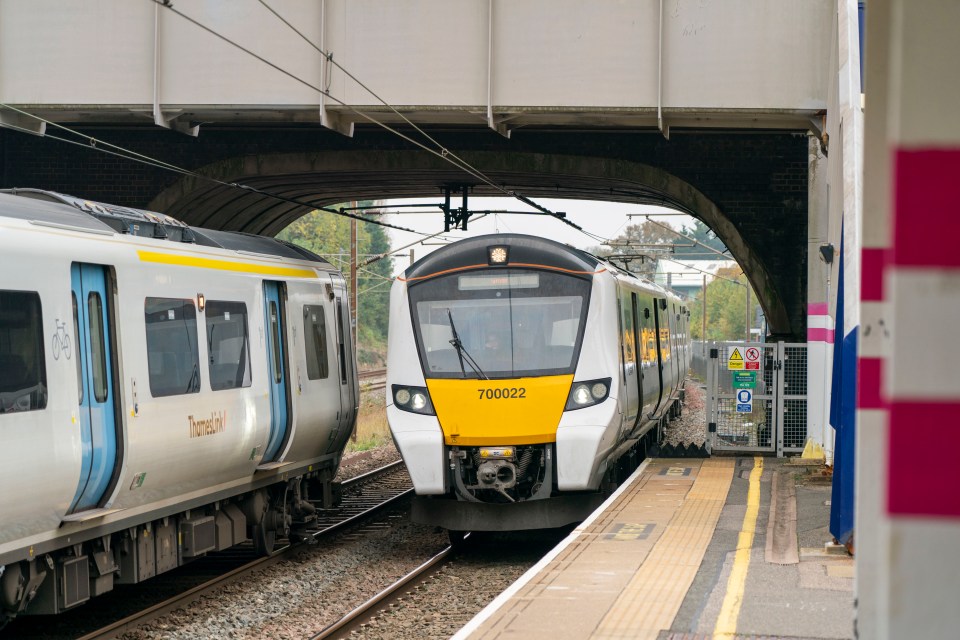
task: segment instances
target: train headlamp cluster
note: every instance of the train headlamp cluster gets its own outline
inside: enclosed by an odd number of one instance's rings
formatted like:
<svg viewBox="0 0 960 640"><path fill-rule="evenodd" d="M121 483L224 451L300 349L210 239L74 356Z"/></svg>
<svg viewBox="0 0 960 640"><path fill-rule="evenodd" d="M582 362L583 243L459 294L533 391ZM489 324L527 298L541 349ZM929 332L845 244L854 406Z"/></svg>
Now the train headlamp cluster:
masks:
<svg viewBox="0 0 960 640"><path fill-rule="evenodd" d="M608 397L611 383L611 378L600 379L573 383L564 409L568 411L583 408L601 403Z"/></svg>
<svg viewBox="0 0 960 640"><path fill-rule="evenodd" d="M397 385L393 385L392 390L395 407L405 411L426 415L436 415L427 389L423 387L418 387Z"/></svg>

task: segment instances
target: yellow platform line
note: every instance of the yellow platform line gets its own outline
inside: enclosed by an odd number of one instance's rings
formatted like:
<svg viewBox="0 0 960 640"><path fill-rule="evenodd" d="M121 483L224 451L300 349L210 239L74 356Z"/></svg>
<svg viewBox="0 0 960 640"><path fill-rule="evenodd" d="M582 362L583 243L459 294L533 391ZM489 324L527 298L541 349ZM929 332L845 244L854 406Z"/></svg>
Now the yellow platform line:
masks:
<svg viewBox="0 0 960 640"><path fill-rule="evenodd" d="M714 631L714 640L733 638L736 633L737 622L741 608L755 533L760 503L760 480L763 470L763 457L755 457L754 467L750 474L747 501L747 506L738 540L732 569L728 579L726 593Z"/></svg>
<svg viewBox="0 0 960 640"><path fill-rule="evenodd" d="M713 534L733 478L735 460L730 458L704 460L694 482L680 507L636 573L590 637L597 640L619 638L656 638L660 631L670 627L696 575Z"/></svg>

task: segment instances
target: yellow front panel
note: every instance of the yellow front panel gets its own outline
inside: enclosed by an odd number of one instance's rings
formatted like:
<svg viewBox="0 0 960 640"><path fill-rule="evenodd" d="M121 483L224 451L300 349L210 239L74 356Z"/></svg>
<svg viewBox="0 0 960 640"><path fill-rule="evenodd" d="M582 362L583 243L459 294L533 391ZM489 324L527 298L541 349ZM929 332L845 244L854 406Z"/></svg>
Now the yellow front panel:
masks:
<svg viewBox="0 0 960 640"><path fill-rule="evenodd" d="M567 375L500 380L452 379L427 379L427 386L443 432L446 444L463 446L500 445L516 445L555 442L557 429L574 377Z"/></svg>

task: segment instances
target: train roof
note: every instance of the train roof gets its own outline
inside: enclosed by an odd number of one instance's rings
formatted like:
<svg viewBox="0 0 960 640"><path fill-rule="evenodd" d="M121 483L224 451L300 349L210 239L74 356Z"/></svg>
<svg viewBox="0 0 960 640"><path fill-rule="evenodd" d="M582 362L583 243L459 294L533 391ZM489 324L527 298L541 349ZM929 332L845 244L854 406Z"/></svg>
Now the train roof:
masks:
<svg viewBox="0 0 960 640"><path fill-rule="evenodd" d="M46 190L45 189L0 189L0 216L40 222L49 225L99 233L115 233L265 255L330 264L327 260L308 250L277 239L245 233L220 231L192 227L166 214L92 201Z"/></svg>
<svg viewBox="0 0 960 640"><path fill-rule="evenodd" d="M541 265L572 272L593 273L600 262L595 256L574 247L541 237L519 234L490 234L458 241L435 251L417 261L404 272L404 279L424 279L447 271L489 265L488 251L493 247L504 247L508 249L507 262L502 265L491 265L503 267Z"/></svg>

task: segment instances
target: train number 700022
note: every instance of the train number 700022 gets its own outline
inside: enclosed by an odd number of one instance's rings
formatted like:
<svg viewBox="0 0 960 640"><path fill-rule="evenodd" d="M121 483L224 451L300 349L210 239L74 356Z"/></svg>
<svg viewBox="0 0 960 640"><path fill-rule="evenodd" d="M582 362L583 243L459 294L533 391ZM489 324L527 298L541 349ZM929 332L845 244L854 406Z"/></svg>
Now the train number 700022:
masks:
<svg viewBox="0 0 960 640"><path fill-rule="evenodd" d="M522 387L512 387L514 388L478 389L480 400L489 399L509 399L526 398L526 389Z"/></svg>

